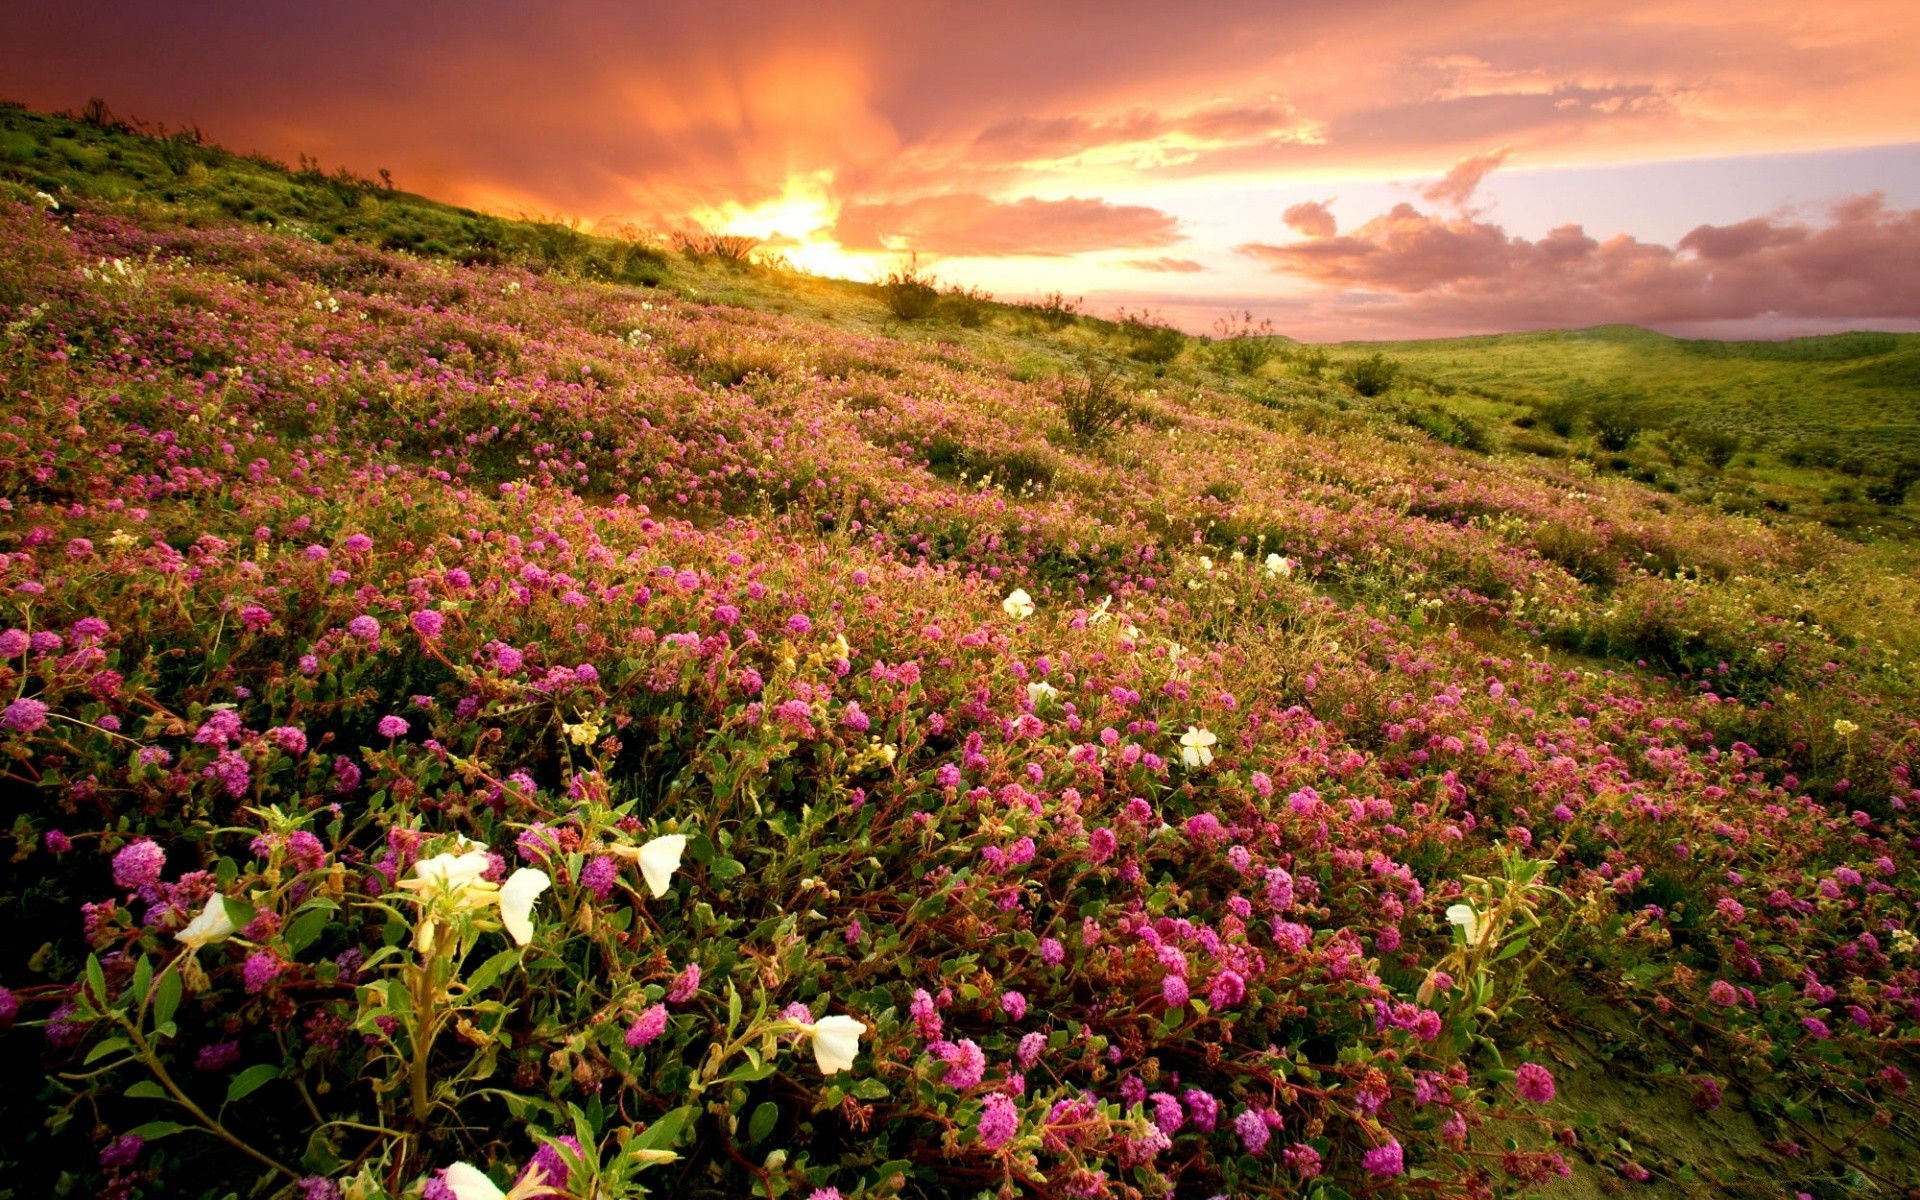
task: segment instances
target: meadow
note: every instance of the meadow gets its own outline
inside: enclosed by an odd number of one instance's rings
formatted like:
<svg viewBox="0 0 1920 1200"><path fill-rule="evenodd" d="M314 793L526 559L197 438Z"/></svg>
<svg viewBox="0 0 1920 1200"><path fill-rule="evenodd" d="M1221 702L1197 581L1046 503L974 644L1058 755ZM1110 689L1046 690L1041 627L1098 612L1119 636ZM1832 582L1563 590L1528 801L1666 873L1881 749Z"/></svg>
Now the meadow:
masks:
<svg viewBox="0 0 1920 1200"><path fill-rule="evenodd" d="M557 234L230 156L111 126L4 109L0 162L0 731L11 860L0 891L1 1194L345 1198L720 1196L1904 1196L1920 1172L1916 1096L1920 574L1892 503L1876 526L1756 504L1639 479L1666 425L1608 451L1583 407L1562 433L1515 424L1551 402L1553 340L1491 374L1451 346L1299 348L1246 327L1203 342L1133 319L945 294L908 320L884 286L813 280L713 245ZM1694 379L1727 362L1730 397L1756 357L1676 349ZM1830 374L1907 355L1904 343L1811 367Z"/></svg>

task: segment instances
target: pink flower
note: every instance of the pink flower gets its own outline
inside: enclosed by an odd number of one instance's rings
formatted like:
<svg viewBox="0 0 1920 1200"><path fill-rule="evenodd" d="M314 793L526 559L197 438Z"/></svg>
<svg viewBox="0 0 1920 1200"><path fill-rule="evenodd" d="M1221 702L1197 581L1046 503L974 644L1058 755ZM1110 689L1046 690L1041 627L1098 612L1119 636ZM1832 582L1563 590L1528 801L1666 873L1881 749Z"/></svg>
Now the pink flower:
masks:
<svg viewBox="0 0 1920 1200"><path fill-rule="evenodd" d="M625 1043L631 1049L640 1049L652 1042L665 1030L668 1019L668 1011L664 1005L655 1004L636 1017L625 1034Z"/></svg>
<svg viewBox="0 0 1920 1200"><path fill-rule="evenodd" d="M980 1139L982 1146L990 1150L999 1148L1012 1139L1018 1130L1019 1117L1017 1108L1009 1097L1002 1093L997 1092L988 1096L978 1125Z"/></svg>
<svg viewBox="0 0 1920 1200"><path fill-rule="evenodd" d="M126 891L135 891L159 882L165 865L166 851L152 840L140 839L129 844L115 854L112 865L116 885Z"/></svg>
<svg viewBox="0 0 1920 1200"><path fill-rule="evenodd" d="M1386 1144L1369 1150L1362 1155L1362 1164L1371 1174L1381 1177L1394 1177L1400 1175L1404 1169L1403 1149L1397 1141L1390 1141Z"/></svg>
<svg viewBox="0 0 1920 1200"><path fill-rule="evenodd" d="M0 726L24 733L32 733L44 727L48 722L49 707L42 701L29 697L23 697L10 702L0 717Z"/></svg>
<svg viewBox="0 0 1920 1200"><path fill-rule="evenodd" d="M1523 1099L1532 1103L1543 1104L1551 1102L1555 1095L1555 1084L1552 1075L1546 1068L1534 1063L1524 1063L1517 1069L1514 1083L1516 1091Z"/></svg>
<svg viewBox="0 0 1920 1200"><path fill-rule="evenodd" d="M381 736L389 738L398 738L407 735L409 726L406 720L396 715L388 715L381 718L377 727L378 732Z"/></svg>

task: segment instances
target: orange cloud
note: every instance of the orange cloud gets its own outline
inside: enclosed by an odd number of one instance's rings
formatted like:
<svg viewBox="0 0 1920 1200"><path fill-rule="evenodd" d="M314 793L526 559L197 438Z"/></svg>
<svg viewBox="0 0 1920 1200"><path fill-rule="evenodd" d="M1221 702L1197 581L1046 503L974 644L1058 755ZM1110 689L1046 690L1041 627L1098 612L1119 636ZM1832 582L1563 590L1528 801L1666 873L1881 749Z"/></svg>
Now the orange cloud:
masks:
<svg viewBox="0 0 1920 1200"><path fill-rule="evenodd" d="M1161 256L1150 258L1133 258L1122 260L1121 265L1137 270L1159 273L1189 274L1206 272L1208 268L1200 262L1190 259L1167 256Z"/></svg>
<svg viewBox="0 0 1920 1200"><path fill-rule="evenodd" d="M1492 153L1465 158L1456 163L1442 179L1421 189L1420 195L1430 202L1464 209L1486 176L1507 161L1511 151L1503 148Z"/></svg>
<svg viewBox="0 0 1920 1200"><path fill-rule="evenodd" d="M1075 198L1046 200L1030 197L1002 203L980 195L938 195L897 202L843 206L833 232L842 246L857 250L910 250L949 256L1056 256L1096 250L1154 248L1181 241L1176 219L1152 207L1111 204L1103 200Z"/></svg>
<svg viewBox="0 0 1920 1200"><path fill-rule="evenodd" d="M1332 237L1337 231L1337 223L1326 202L1302 202L1286 209L1282 217L1287 225L1305 237L1314 238Z"/></svg>
<svg viewBox="0 0 1920 1200"><path fill-rule="evenodd" d="M1920 312L1920 210L1890 211L1878 196L1865 196L1834 206L1823 225L1762 217L1728 226L1702 225L1669 248L1622 236L1599 242L1577 225L1561 226L1537 241L1508 235L1499 225L1466 217L1431 217L1404 203L1345 236L1281 245L1254 243L1238 247L1239 252L1289 276L1352 295L1373 320L1418 328L1521 329L1620 322L1658 326L1773 318L1910 319Z"/></svg>

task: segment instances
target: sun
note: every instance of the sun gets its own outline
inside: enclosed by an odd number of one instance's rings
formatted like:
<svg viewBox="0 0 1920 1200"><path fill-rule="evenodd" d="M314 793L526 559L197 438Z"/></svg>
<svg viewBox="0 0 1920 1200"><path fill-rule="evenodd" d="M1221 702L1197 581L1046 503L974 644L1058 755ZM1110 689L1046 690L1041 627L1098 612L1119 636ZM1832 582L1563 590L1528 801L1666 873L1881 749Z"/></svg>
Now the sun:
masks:
<svg viewBox="0 0 1920 1200"><path fill-rule="evenodd" d="M817 275L858 278L872 274L877 260L871 255L846 250L831 236L841 205L832 192L832 172L825 171L789 176L777 197L749 205L733 201L699 207L689 213L690 218L711 231L755 237L800 269Z"/></svg>

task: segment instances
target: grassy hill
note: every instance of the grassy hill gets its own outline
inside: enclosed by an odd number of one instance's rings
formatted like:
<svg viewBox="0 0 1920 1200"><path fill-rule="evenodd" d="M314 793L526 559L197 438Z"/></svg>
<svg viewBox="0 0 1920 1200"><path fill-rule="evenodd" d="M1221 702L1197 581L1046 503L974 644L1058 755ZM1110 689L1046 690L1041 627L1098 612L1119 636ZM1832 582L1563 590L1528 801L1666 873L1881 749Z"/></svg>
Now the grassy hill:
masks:
<svg viewBox="0 0 1920 1200"><path fill-rule="evenodd" d="M1920 1170L1916 1104L1920 558L1888 502L1880 534L1757 502L1742 512L1741 466L1618 397L1583 394L1562 435L1546 368L1454 383L1442 351L1187 339L1153 323L935 293L913 286L812 280L707 243L679 249L491 218L91 122L0 109L0 731L11 862L0 892L1 1187L25 1194L444 1197L478 1171L519 1194L855 1197L1357 1195L1897 1195Z"/></svg>

